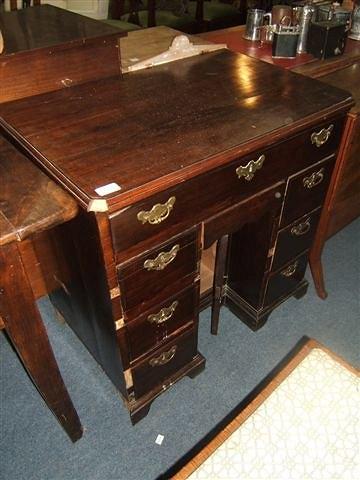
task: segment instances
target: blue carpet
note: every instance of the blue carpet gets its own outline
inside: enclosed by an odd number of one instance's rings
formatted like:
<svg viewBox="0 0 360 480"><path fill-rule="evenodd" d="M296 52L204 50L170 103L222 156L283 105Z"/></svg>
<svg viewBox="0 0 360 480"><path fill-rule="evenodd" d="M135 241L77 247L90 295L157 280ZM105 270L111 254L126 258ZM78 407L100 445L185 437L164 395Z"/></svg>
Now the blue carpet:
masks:
<svg viewBox="0 0 360 480"><path fill-rule="evenodd" d="M226 309L221 312L219 336L210 336L210 309L201 314L199 341L199 350L207 358L206 370L193 380L186 377L154 402L147 417L133 428L126 410L115 388L69 328L54 319L51 306L47 298L42 299L39 303L62 374L85 430L83 438L72 444L45 405L30 381L4 336L0 335L1 387L1 478L8 480L53 480L57 479L92 480L140 480L153 479L166 470L209 431L257 385L295 345L304 335L315 338L354 365L360 365L359 348L360 343L359 316L359 269L360 221L358 220L331 239L326 245L323 260L329 296L325 302L317 298L311 283L307 296L299 301L291 299L276 310L262 329L254 334ZM154 443L159 433L165 436L162 446Z"/></svg>

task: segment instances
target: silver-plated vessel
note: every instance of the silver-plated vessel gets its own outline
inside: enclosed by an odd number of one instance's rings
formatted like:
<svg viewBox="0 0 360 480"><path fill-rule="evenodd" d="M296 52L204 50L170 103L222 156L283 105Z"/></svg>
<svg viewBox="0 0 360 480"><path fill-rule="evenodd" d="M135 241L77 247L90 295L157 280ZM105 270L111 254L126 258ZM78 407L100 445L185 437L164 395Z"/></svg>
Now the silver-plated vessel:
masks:
<svg viewBox="0 0 360 480"><path fill-rule="evenodd" d="M316 11L314 5L311 4L303 6L300 15L299 24L299 28L300 32L297 47L297 53L299 54L307 52L307 40L309 29L310 23Z"/></svg>
<svg viewBox="0 0 360 480"><path fill-rule="evenodd" d="M270 15L265 13L265 10L259 9L250 9L247 11L247 15L246 24L244 38L248 40L255 41L259 41L260 39L261 28L264 23L264 19L267 17L271 18Z"/></svg>

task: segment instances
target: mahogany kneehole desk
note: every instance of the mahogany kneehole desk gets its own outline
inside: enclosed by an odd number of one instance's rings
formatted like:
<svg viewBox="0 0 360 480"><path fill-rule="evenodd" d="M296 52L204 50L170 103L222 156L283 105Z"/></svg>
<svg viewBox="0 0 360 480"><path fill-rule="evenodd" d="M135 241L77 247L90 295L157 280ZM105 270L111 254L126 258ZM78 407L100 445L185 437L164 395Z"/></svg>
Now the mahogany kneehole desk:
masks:
<svg viewBox="0 0 360 480"><path fill-rule="evenodd" d="M254 330L262 326L274 308L290 296L302 297L307 286L304 276L309 251L333 168L346 114L352 104L350 94L337 89L229 51L219 51L127 75L90 82L64 90L1 105L1 126L58 182L76 198L81 209L77 217L57 229L57 240L69 264L70 278L63 281L64 287L51 295L51 300L89 349L124 397L134 423L147 413L151 403L160 393L185 375L195 376L206 364L197 347L199 309L213 303L212 331L216 334L219 306L225 304ZM200 263L217 248L212 290L200 281Z"/></svg>

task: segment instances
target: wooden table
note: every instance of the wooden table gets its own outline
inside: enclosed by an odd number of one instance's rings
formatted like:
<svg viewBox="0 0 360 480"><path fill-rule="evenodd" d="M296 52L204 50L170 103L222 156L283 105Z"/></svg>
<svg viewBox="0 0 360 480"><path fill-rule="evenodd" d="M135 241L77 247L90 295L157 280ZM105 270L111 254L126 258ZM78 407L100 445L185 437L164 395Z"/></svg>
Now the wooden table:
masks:
<svg viewBox="0 0 360 480"><path fill-rule="evenodd" d="M53 244L50 240L49 231L57 225L74 217L77 212L77 205L75 201L36 167L6 140L0 136L0 166L1 188L0 217L0 324L6 331L35 385L49 407L72 440L76 442L82 435L82 429L79 419L60 374L46 331L36 304L36 299L58 286L56 279L61 268L53 260L58 256L52 250Z"/></svg>
<svg viewBox="0 0 360 480"><path fill-rule="evenodd" d="M201 38L218 43L227 43L228 47L232 50L293 71L314 78L318 78L329 84L349 91L354 97L356 104L349 113L342 143L320 223L310 255L310 266L316 290L319 296L324 299L327 297L321 261L321 254L326 240L360 215L360 198L358 193L360 188L359 165L360 156L359 147L360 130L359 125L359 112L360 42L348 39L344 54L340 56L323 60L319 60L307 54L298 55L295 59L272 59L271 54L271 46L265 45L261 47L259 42L251 42L243 39L244 25L227 29L202 34Z"/></svg>
<svg viewBox="0 0 360 480"><path fill-rule="evenodd" d="M0 205L0 265L1 275L0 308L1 326L5 328L25 367L46 402L73 441L79 439L83 433L80 422L62 379L35 300L59 287L59 278L66 278L61 252L57 249L54 238L56 226L75 217L78 210L77 203L61 188L54 183L2 135L0 141L1 200ZM0 28L4 42L4 50L0 57L0 103L67 88L72 85L120 73L118 38L124 34L102 23L47 5L17 11L0 13Z"/></svg>

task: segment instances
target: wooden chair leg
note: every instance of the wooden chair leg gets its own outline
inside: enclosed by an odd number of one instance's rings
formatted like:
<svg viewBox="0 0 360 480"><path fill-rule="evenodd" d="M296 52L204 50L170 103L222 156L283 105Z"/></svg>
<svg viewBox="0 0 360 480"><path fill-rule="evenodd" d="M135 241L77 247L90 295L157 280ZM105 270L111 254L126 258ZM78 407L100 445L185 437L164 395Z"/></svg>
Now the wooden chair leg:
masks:
<svg viewBox="0 0 360 480"><path fill-rule="evenodd" d="M214 274L213 289L213 295L211 317L211 332L213 335L217 335L218 329L220 310L223 294L223 286L226 263L229 235L224 235L218 240L217 244L216 253Z"/></svg>
<svg viewBox="0 0 360 480"><path fill-rule="evenodd" d="M47 333L40 314L37 308L31 287L26 274L16 243L10 243L0 248L0 273L1 279L0 312L6 330L26 369L43 398L73 442L79 439L82 435L82 429L79 418L68 393L62 378L48 338Z"/></svg>

